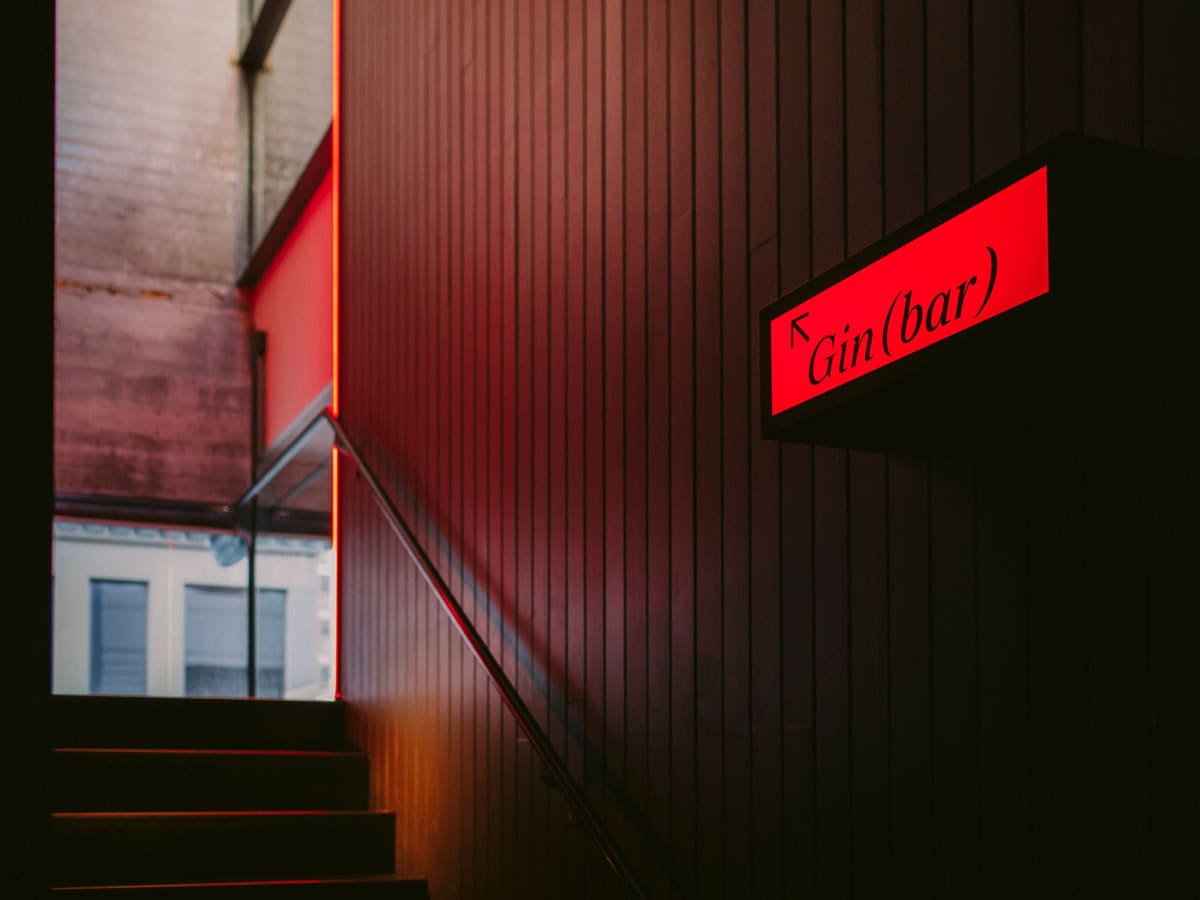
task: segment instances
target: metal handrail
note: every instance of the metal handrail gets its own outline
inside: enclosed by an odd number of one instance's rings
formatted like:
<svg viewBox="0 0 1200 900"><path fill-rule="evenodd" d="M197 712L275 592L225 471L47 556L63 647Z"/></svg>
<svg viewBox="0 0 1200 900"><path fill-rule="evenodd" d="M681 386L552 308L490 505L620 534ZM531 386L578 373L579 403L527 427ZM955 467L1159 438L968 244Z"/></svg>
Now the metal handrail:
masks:
<svg viewBox="0 0 1200 900"><path fill-rule="evenodd" d="M235 509L239 509L256 498L296 455L322 421L327 421L334 433L336 446L351 459L369 486L373 497L407 552L438 599L540 758L599 847L607 862L635 896L645 899L645 893L620 849L541 727L473 625L373 470L332 409L327 407L315 416L235 504Z"/></svg>

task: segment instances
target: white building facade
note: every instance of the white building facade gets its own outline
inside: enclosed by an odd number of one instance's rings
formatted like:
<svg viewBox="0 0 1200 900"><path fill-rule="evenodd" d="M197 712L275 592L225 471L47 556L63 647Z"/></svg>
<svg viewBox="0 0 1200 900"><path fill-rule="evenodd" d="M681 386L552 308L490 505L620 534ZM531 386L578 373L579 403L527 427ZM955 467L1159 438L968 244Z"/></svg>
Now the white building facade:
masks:
<svg viewBox="0 0 1200 900"><path fill-rule="evenodd" d="M58 520L54 526L54 692L71 694L110 693L161 696L244 696L246 692L247 644L247 560L221 566L213 550L211 532ZM333 612L333 552L328 539L260 535L257 544L257 696L296 699L332 699L335 628Z"/></svg>

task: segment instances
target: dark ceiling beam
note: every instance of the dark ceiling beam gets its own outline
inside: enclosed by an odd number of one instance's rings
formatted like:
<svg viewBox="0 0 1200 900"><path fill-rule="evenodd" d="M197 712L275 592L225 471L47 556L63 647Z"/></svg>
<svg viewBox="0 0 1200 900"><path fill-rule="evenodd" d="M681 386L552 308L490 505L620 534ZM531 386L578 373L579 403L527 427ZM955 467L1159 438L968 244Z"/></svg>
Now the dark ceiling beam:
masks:
<svg viewBox="0 0 1200 900"><path fill-rule="evenodd" d="M237 518L229 506L205 502L58 492L54 497L54 515L73 520L94 520L138 526L152 526L227 531L248 525L248 520ZM330 515L328 511L284 507L278 502L271 507L257 510L259 533L328 537L330 533Z"/></svg>
<svg viewBox="0 0 1200 900"><path fill-rule="evenodd" d="M239 57L238 65L250 75L261 70L271 46L290 6L292 0L264 0L250 33Z"/></svg>
<svg viewBox="0 0 1200 900"><path fill-rule="evenodd" d="M233 514L229 506L198 501L170 500L155 498L62 492L56 492L54 499L54 515L75 519L93 519L134 524L172 525L182 527L227 529L233 525Z"/></svg>

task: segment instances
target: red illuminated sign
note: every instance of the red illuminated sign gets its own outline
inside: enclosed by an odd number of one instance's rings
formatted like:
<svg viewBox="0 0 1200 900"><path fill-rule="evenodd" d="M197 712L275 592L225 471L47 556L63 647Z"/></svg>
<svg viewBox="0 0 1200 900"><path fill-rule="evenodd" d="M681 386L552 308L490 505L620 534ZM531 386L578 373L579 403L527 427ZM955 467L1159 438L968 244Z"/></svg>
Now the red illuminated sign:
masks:
<svg viewBox="0 0 1200 900"><path fill-rule="evenodd" d="M1049 292L1047 172L1044 166L834 284L771 315L767 327L770 416L778 416Z"/></svg>

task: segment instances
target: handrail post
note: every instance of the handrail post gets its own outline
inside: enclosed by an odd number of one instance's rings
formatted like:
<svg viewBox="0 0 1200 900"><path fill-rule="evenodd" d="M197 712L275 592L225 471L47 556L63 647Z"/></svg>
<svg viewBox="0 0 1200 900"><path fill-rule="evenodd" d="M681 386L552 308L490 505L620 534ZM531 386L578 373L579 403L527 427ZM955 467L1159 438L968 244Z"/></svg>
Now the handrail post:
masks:
<svg viewBox="0 0 1200 900"><path fill-rule="evenodd" d="M258 527L257 500L252 498L249 504L250 524L247 556L247 697L254 698L257 694L257 646L256 633L257 619L256 554ZM253 481L257 475L258 459L263 438L262 420L264 416L266 332L255 329L251 336L252 391L251 402L251 475Z"/></svg>
<svg viewBox="0 0 1200 900"><path fill-rule="evenodd" d="M250 502L250 514L251 518L247 556L248 565L247 576L247 636L248 640L247 655L247 696L253 698L257 696L256 619L256 550L258 525L257 500Z"/></svg>

